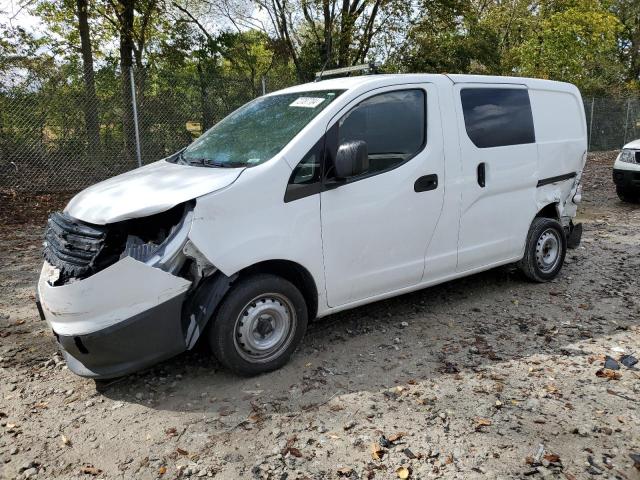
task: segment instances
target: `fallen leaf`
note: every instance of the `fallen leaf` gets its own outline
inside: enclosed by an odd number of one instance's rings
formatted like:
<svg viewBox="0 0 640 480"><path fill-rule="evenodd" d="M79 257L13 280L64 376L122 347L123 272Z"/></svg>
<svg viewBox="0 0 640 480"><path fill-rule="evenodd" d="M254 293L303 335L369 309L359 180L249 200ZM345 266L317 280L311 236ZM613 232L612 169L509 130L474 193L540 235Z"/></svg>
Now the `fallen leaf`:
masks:
<svg viewBox="0 0 640 480"><path fill-rule="evenodd" d="M399 467L396 469L396 473L399 479L408 479L410 475L410 471L408 468L404 467Z"/></svg>
<svg viewBox="0 0 640 480"><path fill-rule="evenodd" d="M258 423L262 421L263 419L262 415L259 413L253 412L255 413L251 413L248 417L248 420L253 423Z"/></svg>
<svg viewBox="0 0 640 480"><path fill-rule="evenodd" d="M301 458L303 455L299 449L294 447L290 447L288 450L288 453L293 456L299 458Z"/></svg>
<svg viewBox="0 0 640 480"><path fill-rule="evenodd" d="M622 375L619 371L615 371L610 369L605 368L601 368L596 372L596 376L600 377L601 378L606 378L609 380L616 380L620 379Z"/></svg>
<svg viewBox="0 0 640 480"><path fill-rule="evenodd" d="M398 432L396 433L391 435L386 439L390 442L393 443L399 440L408 434L405 432Z"/></svg>
<svg viewBox="0 0 640 480"><path fill-rule="evenodd" d="M339 468L337 471L338 476L343 477L350 477L353 472L353 469L350 467L341 467L343 468Z"/></svg>
<svg viewBox="0 0 640 480"><path fill-rule="evenodd" d="M371 455L374 460L381 460L385 454L385 450L377 443L373 443L371 446Z"/></svg>
<svg viewBox="0 0 640 480"><path fill-rule="evenodd" d="M491 426L492 424L491 420L485 418L477 417L475 420L476 424L475 429L477 431L482 431L482 428L487 426Z"/></svg>
<svg viewBox="0 0 640 480"><path fill-rule="evenodd" d="M181 455L187 456L189 455L188 451L187 451L183 449L178 447L175 451Z"/></svg>
<svg viewBox="0 0 640 480"><path fill-rule="evenodd" d="M544 459L552 463L556 463L560 462L560 456L556 454L547 454L543 456Z"/></svg>
<svg viewBox="0 0 640 480"><path fill-rule="evenodd" d="M404 454L410 459L414 459L418 458L409 448L405 448L403 451Z"/></svg>
<svg viewBox="0 0 640 480"><path fill-rule="evenodd" d="M86 465L81 468L80 472L84 474L94 475L94 476L98 475L102 473L102 470L97 468L92 465Z"/></svg>
<svg viewBox="0 0 640 480"><path fill-rule="evenodd" d="M165 466L161 466L158 470L158 474L160 475L164 475L166 473L167 469Z"/></svg>

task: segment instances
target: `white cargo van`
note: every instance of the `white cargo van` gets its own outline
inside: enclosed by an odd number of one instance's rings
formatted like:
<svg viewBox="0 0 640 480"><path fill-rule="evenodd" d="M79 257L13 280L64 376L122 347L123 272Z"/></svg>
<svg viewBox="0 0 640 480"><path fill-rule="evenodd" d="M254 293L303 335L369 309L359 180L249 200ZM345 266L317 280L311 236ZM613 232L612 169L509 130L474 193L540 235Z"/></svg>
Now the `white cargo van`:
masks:
<svg viewBox="0 0 640 480"><path fill-rule="evenodd" d="M45 261L38 286L38 307L57 338L72 372L95 379L119 376L192 348L203 335L220 362L238 374L256 374L282 366L302 339L308 320L517 261L526 276L539 283L555 278L563 264L566 248L579 242L581 229L572 223L580 197L580 178L586 157L587 144L584 111L579 90L571 84L533 79L479 76L410 74L339 78L293 87L256 99L225 118L182 151L170 157L90 187L73 198L64 211L50 216L44 250Z"/></svg>
<svg viewBox="0 0 640 480"><path fill-rule="evenodd" d="M616 186L616 191L618 196L622 201L634 203L640 202L640 138L625 145L616 159L613 169L613 180Z"/></svg>

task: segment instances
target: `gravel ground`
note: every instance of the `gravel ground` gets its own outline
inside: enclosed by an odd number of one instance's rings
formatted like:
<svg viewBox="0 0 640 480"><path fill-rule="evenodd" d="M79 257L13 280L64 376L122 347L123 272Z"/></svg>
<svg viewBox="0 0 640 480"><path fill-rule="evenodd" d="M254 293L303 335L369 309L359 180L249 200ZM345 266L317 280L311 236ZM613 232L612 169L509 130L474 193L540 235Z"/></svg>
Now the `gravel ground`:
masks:
<svg viewBox="0 0 640 480"><path fill-rule="evenodd" d="M0 230L0 478L175 478L188 477L296 479L355 478L567 478L640 478L640 472L631 455L640 453L640 369L603 370L610 378L598 376L607 354L617 360L624 354L640 355L640 207L619 203L610 178L614 154L591 155L586 169L584 199L579 215L585 226L582 247L569 253L564 270L556 281L542 285L527 283L513 268L501 268L336 315L313 324L291 362L281 370L252 379L237 378L222 370L202 347L144 372L100 385L72 375L59 358L53 338L34 308L34 288L40 267L42 225L3 225Z"/></svg>

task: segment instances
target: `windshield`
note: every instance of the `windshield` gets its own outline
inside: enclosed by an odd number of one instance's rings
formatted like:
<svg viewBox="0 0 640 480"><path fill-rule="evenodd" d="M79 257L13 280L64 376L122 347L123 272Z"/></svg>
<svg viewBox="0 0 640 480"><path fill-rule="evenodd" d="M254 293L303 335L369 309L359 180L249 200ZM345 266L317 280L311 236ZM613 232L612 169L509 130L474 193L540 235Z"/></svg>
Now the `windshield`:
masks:
<svg viewBox="0 0 640 480"><path fill-rule="evenodd" d="M182 163L219 167L241 167L252 166L265 162L277 154L285 145L342 92L339 90L302 92L261 97L245 105L228 116L207 131L183 151L177 160Z"/></svg>

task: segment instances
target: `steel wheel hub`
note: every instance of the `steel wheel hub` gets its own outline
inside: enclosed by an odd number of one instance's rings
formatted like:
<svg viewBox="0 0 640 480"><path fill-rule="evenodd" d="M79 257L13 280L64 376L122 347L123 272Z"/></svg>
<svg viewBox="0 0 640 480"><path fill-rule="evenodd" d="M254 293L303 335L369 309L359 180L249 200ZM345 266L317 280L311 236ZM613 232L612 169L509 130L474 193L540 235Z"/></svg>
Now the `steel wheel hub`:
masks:
<svg viewBox="0 0 640 480"><path fill-rule="evenodd" d="M547 273L555 269L560 260L560 253L561 243L557 232L553 229L547 229L542 233L537 241L535 255L537 264L539 268L543 273Z"/></svg>
<svg viewBox="0 0 640 480"><path fill-rule="evenodd" d="M295 329L295 311L290 301L286 298L277 294L266 294L255 298L244 307L236 322L234 339L237 351L245 359L252 362L265 362L272 359L289 346Z"/></svg>

